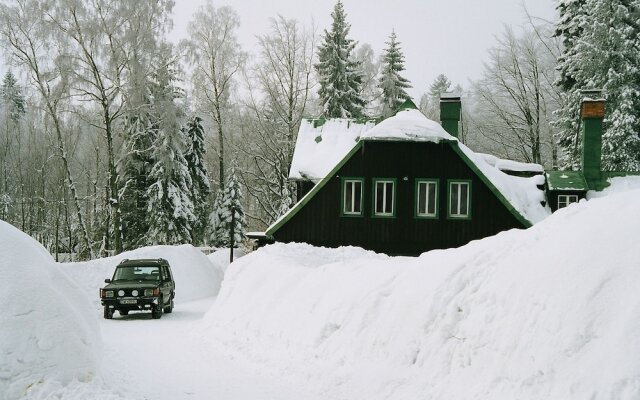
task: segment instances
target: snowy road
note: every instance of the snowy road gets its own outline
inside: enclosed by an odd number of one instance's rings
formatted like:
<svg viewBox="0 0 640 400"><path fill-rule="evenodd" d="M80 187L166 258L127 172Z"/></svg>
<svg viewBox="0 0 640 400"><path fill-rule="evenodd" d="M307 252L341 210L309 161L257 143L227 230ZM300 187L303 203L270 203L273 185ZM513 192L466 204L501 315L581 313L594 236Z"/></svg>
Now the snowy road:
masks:
<svg viewBox="0 0 640 400"><path fill-rule="evenodd" d="M191 339L190 331L215 300L210 298L196 302L177 304L173 314L166 314L159 320L153 320L150 313L134 313L122 318L116 313L114 320L102 320L101 327L104 344L104 354L103 375L106 382L113 389L122 388L122 394L134 394L144 398L158 400L202 399L231 400L253 400L266 399L273 400L314 399L313 395L299 387L295 388L289 383L272 378L240 360L234 360Z"/></svg>

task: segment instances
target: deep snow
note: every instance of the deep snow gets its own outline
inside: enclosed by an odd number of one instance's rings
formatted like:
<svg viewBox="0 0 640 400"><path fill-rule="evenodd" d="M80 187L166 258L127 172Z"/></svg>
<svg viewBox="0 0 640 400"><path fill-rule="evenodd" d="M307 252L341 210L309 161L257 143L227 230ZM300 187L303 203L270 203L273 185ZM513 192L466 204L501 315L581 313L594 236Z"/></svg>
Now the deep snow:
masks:
<svg viewBox="0 0 640 400"><path fill-rule="evenodd" d="M65 274L42 245L24 233L3 221L0 223L0 400L25 397L30 391L38 391L43 386L67 385L73 382L91 380L96 371L101 345L97 322L89 302L82 294L79 288Z"/></svg>
<svg viewBox="0 0 640 400"><path fill-rule="evenodd" d="M229 267L218 298L199 329L202 340L224 348L280 375L290 376L321 391L326 398L407 399L640 399L640 267L640 248L637 242L640 237L639 189L572 205L527 230L513 230L454 249L427 252L418 258L392 258L352 248L329 250L301 244L276 244L245 256Z"/></svg>

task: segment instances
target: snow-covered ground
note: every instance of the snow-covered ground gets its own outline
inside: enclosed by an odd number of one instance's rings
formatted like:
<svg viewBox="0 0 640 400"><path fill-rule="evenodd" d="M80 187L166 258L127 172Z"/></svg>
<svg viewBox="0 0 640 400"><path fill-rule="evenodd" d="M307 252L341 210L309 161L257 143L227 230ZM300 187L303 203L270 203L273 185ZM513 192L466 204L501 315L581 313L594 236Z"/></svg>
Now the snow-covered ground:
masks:
<svg viewBox="0 0 640 400"><path fill-rule="evenodd" d="M640 398L640 275L640 206L640 180L615 180L605 197L582 202L561 210L529 230L513 230L455 249L432 251L417 258L390 257L354 248L326 249L300 244L276 244L246 255L229 265L216 298L224 266L217 263L228 251L209 258L190 246L144 248L118 257L82 263L57 264L40 244L15 228L0 222L0 400L29 399L99 400L146 399L450 399L599 399L629 400ZM103 320L96 292L121 258L166 258L171 262L179 288L175 311L156 321L143 312Z"/></svg>
<svg viewBox="0 0 640 400"><path fill-rule="evenodd" d="M640 399L640 327L640 205L640 189L574 204L527 230L513 230L455 249L428 252L417 258L391 258L356 249L320 249L300 244L276 244L247 255L229 267L218 299L200 327L202 340L223 346L241 357L318 389L328 399Z"/></svg>

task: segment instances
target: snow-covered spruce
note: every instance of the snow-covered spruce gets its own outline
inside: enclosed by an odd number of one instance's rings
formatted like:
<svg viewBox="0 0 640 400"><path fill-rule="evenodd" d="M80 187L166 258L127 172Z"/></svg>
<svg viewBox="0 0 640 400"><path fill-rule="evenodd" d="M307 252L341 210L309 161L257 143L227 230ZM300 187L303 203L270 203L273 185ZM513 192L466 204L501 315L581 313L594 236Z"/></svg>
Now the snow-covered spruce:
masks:
<svg viewBox="0 0 640 400"><path fill-rule="evenodd" d="M215 208L210 218L210 228L212 231L210 238L212 244L219 247L229 247L231 243L232 231L233 233L233 247L238 247L242 243L246 236L245 228L246 226L244 210L242 204L242 192L237 177L237 162L234 162L229 170L227 181L223 189L219 190L214 204Z"/></svg>
<svg viewBox="0 0 640 400"><path fill-rule="evenodd" d="M411 88L409 80L399 74L405 70L404 65L404 56L401 50L399 41L397 43L395 31L392 31L388 42L384 42L389 46L384 50L382 70L379 87L382 91L383 115L388 116L392 115L404 101L410 98L405 89Z"/></svg>
<svg viewBox="0 0 640 400"><path fill-rule="evenodd" d="M209 213L209 197L211 192L207 170L205 163L204 129L202 125L202 119L197 116L193 116L188 121L185 129L187 148L184 156L192 183L191 190L191 199L194 206L194 212L195 218L192 228L192 236L194 244L201 244L204 239L205 231Z"/></svg>

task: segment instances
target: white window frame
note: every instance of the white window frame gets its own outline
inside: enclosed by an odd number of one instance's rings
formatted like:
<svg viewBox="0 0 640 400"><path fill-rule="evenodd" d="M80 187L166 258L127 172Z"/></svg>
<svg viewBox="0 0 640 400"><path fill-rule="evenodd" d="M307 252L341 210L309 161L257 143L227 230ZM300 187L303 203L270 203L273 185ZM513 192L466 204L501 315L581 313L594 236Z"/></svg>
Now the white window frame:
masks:
<svg viewBox="0 0 640 400"><path fill-rule="evenodd" d="M558 199L557 202L558 209L567 207L571 204L576 203L579 201L578 195L558 195Z"/></svg>
<svg viewBox="0 0 640 400"><path fill-rule="evenodd" d="M437 218L438 214L438 190L439 184L438 180L434 179L416 179L415 209L416 217L423 218ZM429 202L429 188L432 187L435 192L434 198L433 213L429 213L429 209L431 204ZM426 185L426 190L424 191L425 199L425 212L421 212L420 207L420 201L422 193L421 185Z"/></svg>
<svg viewBox="0 0 640 400"><path fill-rule="evenodd" d="M363 216L363 211L364 179L358 178L344 178L342 182L342 214L346 216ZM354 211L355 209L356 201L355 203L356 185L354 183L360 183L360 192L359 211ZM347 209L347 187L351 182L351 203L349 209Z"/></svg>
<svg viewBox="0 0 640 400"><path fill-rule="evenodd" d="M447 201L448 213L448 217L454 219L469 219L471 216L471 188L472 186L470 181L458 180L450 180L448 183L448 196ZM460 192L460 186L467 185L466 208L466 214L460 213L461 206L463 200L459 194L458 197L458 202L455 210L451 208L451 203L453 190L453 186L458 186L458 195Z"/></svg>
<svg viewBox="0 0 640 400"><path fill-rule="evenodd" d="M395 217L396 179L380 178L373 178L373 216L378 217ZM382 199L382 209L385 210L387 209L387 192L390 185L391 189L391 202L390 212L382 211L384 212L378 212L378 206L377 208L378 200L378 192L377 190L378 184L384 184L383 194Z"/></svg>

